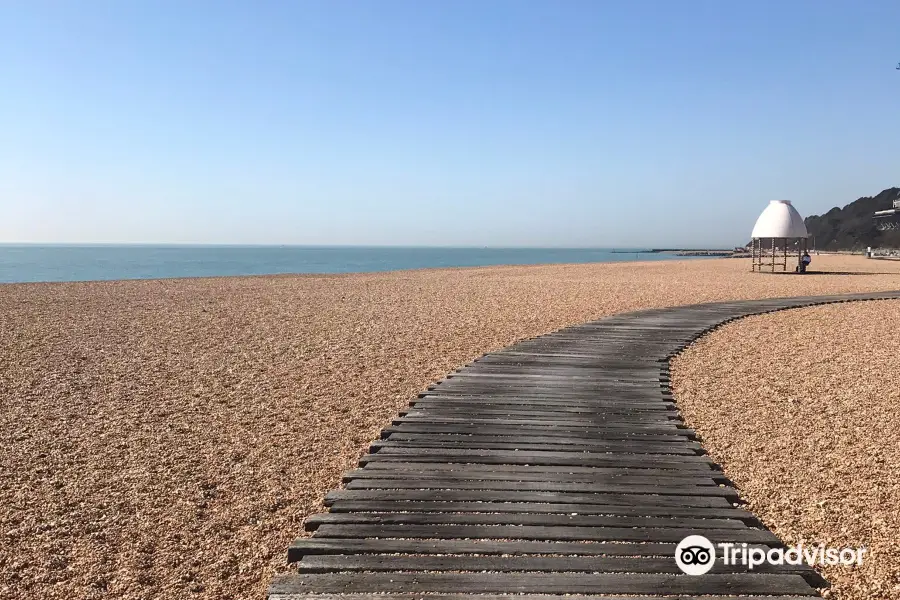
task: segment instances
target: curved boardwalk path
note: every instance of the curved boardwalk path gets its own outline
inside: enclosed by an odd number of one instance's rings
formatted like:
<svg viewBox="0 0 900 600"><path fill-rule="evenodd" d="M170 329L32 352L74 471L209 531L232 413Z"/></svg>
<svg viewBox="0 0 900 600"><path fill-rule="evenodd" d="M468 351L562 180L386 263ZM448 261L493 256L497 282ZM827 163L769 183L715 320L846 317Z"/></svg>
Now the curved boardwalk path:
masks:
<svg viewBox="0 0 900 600"><path fill-rule="evenodd" d="M732 599L763 595L786 599L814 596L824 583L810 568L785 566L753 569L717 563L711 573L700 576L682 575L673 560L675 545L688 534L701 534L714 541L778 547L780 541L739 505L739 496L681 421L669 388L668 360L699 336L725 322L751 314L838 301L900 297L886 293L707 304L623 314L531 339L485 356L431 387L388 427L356 469L345 474L345 489L329 493L326 500L331 512L307 519L314 536L296 540L288 551L299 572L277 578L268 591L270 600L332 600L337 593L360 599L420 598L427 593L446 600L499 599L515 593L529 600L545 595L660 597L690 598L704 595Z"/></svg>

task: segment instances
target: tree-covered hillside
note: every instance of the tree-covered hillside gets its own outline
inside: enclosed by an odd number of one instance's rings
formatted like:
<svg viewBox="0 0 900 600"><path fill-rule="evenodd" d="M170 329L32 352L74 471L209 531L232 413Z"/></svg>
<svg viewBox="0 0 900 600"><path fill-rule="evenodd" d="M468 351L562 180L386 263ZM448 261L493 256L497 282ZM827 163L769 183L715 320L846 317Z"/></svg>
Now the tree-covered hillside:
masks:
<svg viewBox="0 0 900 600"><path fill-rule="evenodd" d="M872 215L875 211L889 209L900 192L900 188L893 187L885 190L873 197L863 197L841 208L836 207L824 214L807 217L805 221L812 243L815 236L815 247L822 250L863 250L867 247L878 248L900 248L900 230L886 231L878 231Z"/></svg>

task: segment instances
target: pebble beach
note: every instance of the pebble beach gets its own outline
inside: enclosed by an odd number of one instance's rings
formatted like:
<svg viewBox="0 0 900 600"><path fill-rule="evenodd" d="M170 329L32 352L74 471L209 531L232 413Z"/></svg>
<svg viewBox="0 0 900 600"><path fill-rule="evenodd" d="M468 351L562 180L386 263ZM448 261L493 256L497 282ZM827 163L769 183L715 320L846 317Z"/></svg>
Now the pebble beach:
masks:
<svg viewBox="0 0 900 600"><path fill-rule="evenodd" d="M867 548L861 566L824 566L821 571L831 584L825 596L843 600L895 600L900 598L900 432L900 372L896 366L900 352L900 299L805 308L745 318L705 336L673 361L675 395L686 422L700 433L704 447L737 485L750 510L788 544L821 545L836 548Z"/></svg>
<svg viewBox="0 0 900 600"><path fill-rule="evenodd" d="M522 339L619 312L712 301L900 289L900 262L834 255L814 257L813 272L805 276L749 273L749 259L726 259L403 271L373 274L252 277L0 285L0 599L33 598L211 599L262 598L271 576L286 569L286 547L302 530L303 518L322 510L321 500L389 421L418 391L474 358ZM676 363L676 397L685 396L687 414L765 521L786 537L831 534L827 518L792 521L787 505L797 493L836 502L859 489L842 484L844 462L804 464L795 456L771 467L802 471L793 479L773 476L742 459L738 441L751 436L729 420L719 429L710 424L723 410L714 386L743 374L742 355L732 352L712 384L698 368L723 348L702 341ZM798 322L781 314L743 320L721 330L769 322L731 338L708 337L727 346L743 339L752 353L763 346L762 333L784 332L830 356L832 368L813 361L786 383L773 374L764 382L811 414L823 385L873 385L873 376L839 366L853 360L860 343L876 344L876 333L866 326L872 310L893 311L895 333L900 305L882 301L803 310L828 312ZM843 598L900 598L889 572L875 565L868 583L837 584L832 592ZM860 426L837 443L867 453L887 442L895 445L881 453L888 466L897 447L896 426L875 436ZM769 410L754 414L769 436L784 440L796 435L796 423ZM897 545L896 524L868 500L845 506L882 525ZM856 593L874 579L884 582L877 595ZM867 402L898 400L871 387ZM880 403L871 418L892 419Z"/></svg>

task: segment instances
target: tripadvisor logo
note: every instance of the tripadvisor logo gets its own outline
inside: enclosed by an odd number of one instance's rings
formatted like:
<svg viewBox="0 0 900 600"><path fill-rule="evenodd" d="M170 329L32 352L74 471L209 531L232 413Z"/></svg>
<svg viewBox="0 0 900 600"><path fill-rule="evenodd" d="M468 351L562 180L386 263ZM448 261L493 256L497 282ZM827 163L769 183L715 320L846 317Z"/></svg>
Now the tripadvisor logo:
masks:
<svg viewBox="0 0 900 600"><path fill-rule="evenodd" d="M699 535L693 535L685 537L677 546L675 553L675 559L678 566L686 575L702 575L708 572L713 566L715 562L715 548L711 542L703 536Z"/></svg>
<svg viewBox="0 0 900 600"><path fill-rule="evenodd" d="M715 544L702 535L691 535L683 539L677 546L675 552L675 560L682 572L688 575L702 575L710 571L716 562L717 547L723 565L743 565L750 571L765 563L773 565L798 565L805 564L812 566L861 565L867 548L827 548L823 546L806 546L801 543L792 547L780 548L751 547L747 544L727 543L722 542Z"/></svg>

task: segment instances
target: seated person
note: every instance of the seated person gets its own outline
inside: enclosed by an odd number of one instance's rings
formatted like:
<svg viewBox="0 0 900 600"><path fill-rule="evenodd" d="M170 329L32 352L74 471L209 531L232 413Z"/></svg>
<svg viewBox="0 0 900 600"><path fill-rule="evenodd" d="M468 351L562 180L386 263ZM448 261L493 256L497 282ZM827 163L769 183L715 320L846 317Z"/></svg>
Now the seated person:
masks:
<svg viewBox="0 0 900 600"><path fill-rule="evenodd" d="M809 264L811 263L811 257L808 252L805 251L800 260L800 263L798 267L798 272L805 273Z"/></svg>

